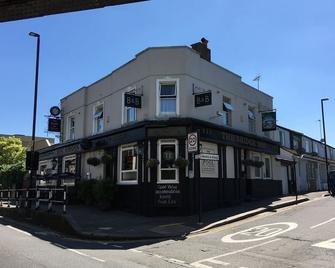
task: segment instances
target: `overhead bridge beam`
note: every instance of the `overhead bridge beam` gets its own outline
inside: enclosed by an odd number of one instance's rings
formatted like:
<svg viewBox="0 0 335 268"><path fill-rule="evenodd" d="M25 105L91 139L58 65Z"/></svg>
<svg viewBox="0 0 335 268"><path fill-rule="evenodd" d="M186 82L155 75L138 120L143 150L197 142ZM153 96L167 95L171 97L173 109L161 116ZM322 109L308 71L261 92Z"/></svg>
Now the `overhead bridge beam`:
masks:
<svg viewBox="0 0 335 268"><path fill-rule="evenodd" d="M0 0L0 22L6 22L11 21L31 18L38 17L55 14L63 13L86 10L106 7L109 6L119 5L138 2L146 1L148 0Z"/></svg>

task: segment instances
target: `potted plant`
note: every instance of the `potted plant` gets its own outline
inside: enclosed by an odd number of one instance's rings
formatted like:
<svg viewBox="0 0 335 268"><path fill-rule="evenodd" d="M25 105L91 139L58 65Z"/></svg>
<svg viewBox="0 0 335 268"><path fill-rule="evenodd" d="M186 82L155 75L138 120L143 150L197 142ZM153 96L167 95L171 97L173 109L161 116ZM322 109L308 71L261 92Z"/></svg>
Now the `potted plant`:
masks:
<svg viewBox="0 0 335 268"><path fill-rule="evenodd" d="M175 166L177 166L179 168L185 168L189 163L190 162L186 159L182 157L178 157L175 161Z"/></svg>
<svg viewBox="0 0 335 268"><path fill-rule="evenodd" d="M99 159L96 157L91 157L87 159L87 164L93 166L97 166L101 163L100 159Z"/></svg>
<svg viewBox="0 0 335 268"><path fill-rule="evenodd" d="M154 168L158 166L160 162L158 161L160 160L154 159L148 159L146 163L146 167L149 168Z"/></svg>

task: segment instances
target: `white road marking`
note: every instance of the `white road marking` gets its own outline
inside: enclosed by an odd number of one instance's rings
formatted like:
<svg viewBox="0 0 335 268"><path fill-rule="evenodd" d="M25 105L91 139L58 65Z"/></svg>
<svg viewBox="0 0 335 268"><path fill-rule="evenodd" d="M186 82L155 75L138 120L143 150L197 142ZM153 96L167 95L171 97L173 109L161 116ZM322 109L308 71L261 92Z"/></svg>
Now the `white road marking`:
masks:
<svg viewBox="0 0 335 268"><path fill-rule="evenodd" d="M319 242L321 243L314 244L311 246L324 248L331 249L335 249L335 238L325 241Z"/></svg>
<svg viewBox="0 0 335 268"><path fill-rule="evenodd" d="M298 224L293 222L277 222L279 223L274 223L257 226L244 230L231 234L222 237L221 241L227 243L236 243L253 242L263 240L274 237L297 228ZM234 239L235 236L246 236L249 238L243 239ZM283 227L283 225L287 226L288 227Z"/></svg>
<svg viewBox="0 0 335 268"><path fill-rule="evenodd" d="M230 263L217 260L214 259L207 261L212 263L221 265L226 266L230 264Z"/></svg>
<svg viewBox="0 0 335 268"><path fill-rule="evenodd" d="M310 227L310 229L313 229L328 223L335 220L335 216L334 218L332 218L326 221L320 223L316 225Z"/></svg>
<svg viewBox="0 0 335 268"><path fill-rule="evenodd" d="M11 229L26 235L31 236L32 236L32 234L28 232L24 231L21 230L12 226L8 225L5 226Z"/></svg>
<svg viewBox="0 0 335 268"><path fill-rule="evenodd" d="M142 253L142 251L135 249L130 249L130 251L138 253Z"/></svg>
<svg viewBox="0 0 335 268"><path fill-rule="evenodd" d="M74 249L68 248L60 244L56 243L54 243L55 245L64 249L72 252L77 254L91 259L99 262L104 262L102 263L106 262L105 260L94 257Z"/></svg>
<svg viewBox="0 0 335 268"><path fill-rule="evenodd" d="M192 266L200 268L212 268L211 266L205 265L204 266L203 262L210 262L214 259L218 259L219 258L228 256L243 252L248 250L256 248L267 244L275 242L280 240L282 239L279 238L272 240L256 245L252 246L242 249L230 252L224 254L209 258L201 260L191 263L191 267Z"/></svg>

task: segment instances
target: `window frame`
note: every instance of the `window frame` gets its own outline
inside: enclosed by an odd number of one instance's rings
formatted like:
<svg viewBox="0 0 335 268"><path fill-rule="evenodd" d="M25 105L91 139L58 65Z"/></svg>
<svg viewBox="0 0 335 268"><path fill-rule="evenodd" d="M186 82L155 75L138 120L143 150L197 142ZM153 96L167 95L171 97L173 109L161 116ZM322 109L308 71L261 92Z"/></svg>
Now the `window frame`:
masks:
<svg viewBox="0 0 335 268"><path fill-rule="evenodd" d="M281 130L279 130L279 141L281 145L281 146L285 146L286 141L285 136L285 132Z"/></svg>
<svg viewBox="0 0 335 268"><path fill-rule="evenodd" d="M266 156L262 159L264 159L264 179L271 179L272 177L272 169L271 158ZM266 161L267 159L269 164L268 171L269 169L269 174L266 174L267 170L267 166L266 165L267 161ZM270 176L267 176L268 175Z"/></svg>
<svg viewBox="0 0 335 268"><path fill-rule="evenodd" d="M71 160L75 160L76 162L76 155L74 154L70 155L68 155L63 157L62 162L62 173L65 173L65 165L66 161ZM75 173L72 173L75 175L77 171L77 164L75 161Z"/></svg>
<svg viewBox="0 0 335 268"><path fill-rule="evenodd" d="M69 115L67 118L67 127L66 136L66 140L74 140L75 138L75 126L76 122L75 117L74 115ZM74 121L74 126L72 129L70 122L71 124L71 119L75 120ZM73 128L73 139L71 136L71 131Z"/></svg>
<svg viewBox="0 0 335 268"><path fill-rule="evenodd" d="M255 108L249 106L248 109L248 125L249 131L250 133L254 133L255 135L256 131L256 117Z"/></svg>
<svg viewBox="0 0 335 268"><path fill-rule="evenodd" d="M136 151L137 153L138 151L138 145L135 143L130 143L132 144L128 144L120 145L118 151L118 156L119 154L118 161L118 178L117 183L121 185L137 185L138 183L138 174L139 164L138 153L136 156L136 169L128 170L122 170L122 152L130 149L134 150L134 155ZM122 178L122 174L124 173L128 173L130 172L136 172L136 180L123 180Z"/></svg>
<svg viewBox="0 0 335 268"><path fill-rule="evenodd" d="M96 134L102 133L104 130L105 124L104 119L105 115L104 110L104 103L102 102L97 102L93 107L93 132L92 130L93 135ZM98 123L99 118L98 120L95 115L98 108L99 108L102 107L102 128L99 132L97 129Z"/></svg>
<svg viewBox="0 0 335 268"><path fill-rule="evenodd" d="M128 90L122 93L122 109L121 113L122 119L122 124L128 124L132 123L137 122L137 108L133 107L129 107L125 106L125 94L128 93L132 93L136 94L136 87L132 87L134 88L128 88ZM135 119L131 121L128 120L128 110L131 110L129 109L134 109L135 117Z"/></svg>
<svg viewBox="0 0 335 268"><path fill-rule="evenodd" d="M157 175L158 173L157 180L157 184L170 184L168 183L174 184L178 184L179 182L179 169L178 167L170 168L161 168L161 161L162 163L161 156L161 146L164 145L174 145L175 147L175 159L179 158L178 157L179 152L178 147L179 147L178 140L174 139L161 139L163 140L159 140L157 144L157 152L159 163L157 167ZM164 170L175 170L175 172L176 176L174 180L162 180L161 171Z"/></svg>
<svg viewBox="0 0 335 268"><path fill-rule="evenodd" d="M262 170L261 166L260 168L257 167L253 167L253 172L254 170L253 174L255 179L261 179L262 177ZM257 155L253 155L253 160L258 161L262 161L262 160L261 156ZM256 170L259 170L259 176L256 176Z"/></svg>
<svg viewBox="0 0 335 268"><path fill-rule="evenodd" d="M179 90L179 78L165 78L163 79L157 79L156 82L156 116L160 117L169 116L178 116L180 113L180 109L179 105L180 101ZM166 84L175 84L175 91L176 107L176 111L174 112L161 112L161 85L162 85Z"/></svg>
<svg viewBox="0 0 335 268"><path fill-rule="evenodd" d="M227 97L228 96L223 95L222 100L223 119L223 125L225 126L232 127L232 112L234 109L234 108L231 102L231 98ZM223 108L226 107L226 109Z"/></svg>

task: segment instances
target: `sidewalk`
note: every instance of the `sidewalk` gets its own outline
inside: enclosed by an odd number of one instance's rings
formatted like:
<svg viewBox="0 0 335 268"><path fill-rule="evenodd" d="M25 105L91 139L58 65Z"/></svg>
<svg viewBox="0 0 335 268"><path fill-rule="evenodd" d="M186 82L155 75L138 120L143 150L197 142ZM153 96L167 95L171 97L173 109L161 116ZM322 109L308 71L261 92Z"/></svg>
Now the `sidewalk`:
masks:
<svg viewBox="0 0 335 268"><path fill-rule="evenodd" d="M146 217L119 211L115 211L103 212L97 209L83 206L69 206L65 217L79 235L86 238L97 239L131 240L136 239L165 238L173 238L182 237L190 233L195 233L200 232L226 224L244 219L268 211L272 211L279 208L296 204L294 195L278 198L274 201L267 199L259 201L246 202L238 206L222 208L203 213L203 224L198 225L198 216L196 215L181 217ZM314 192L303 195L299 195L298 200L299 203L317 198L321 198L328 192Z"/></svg>

